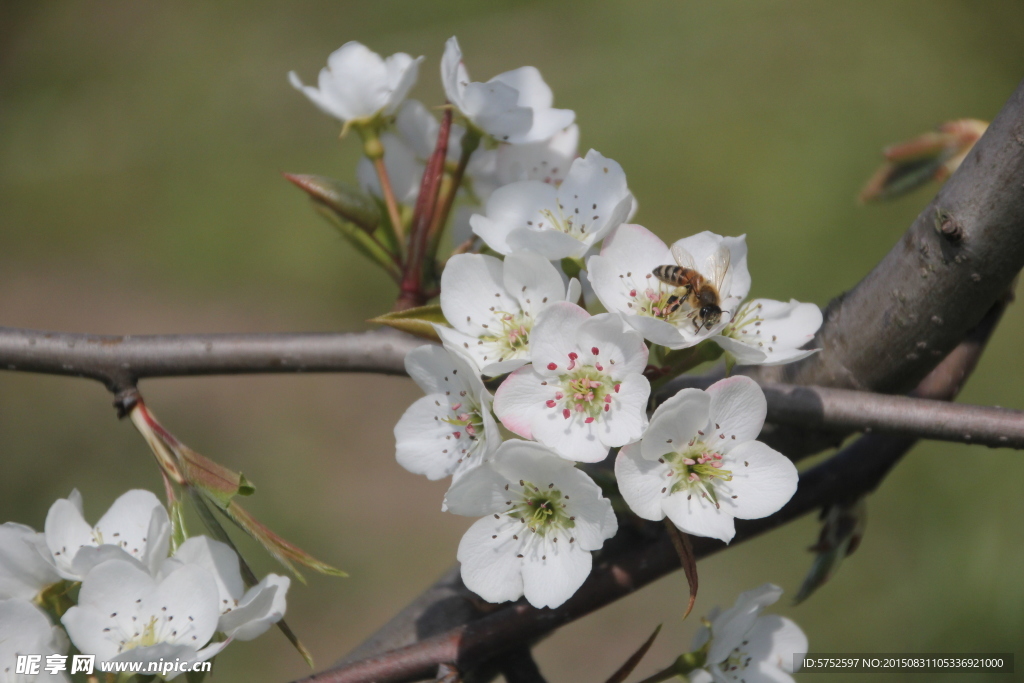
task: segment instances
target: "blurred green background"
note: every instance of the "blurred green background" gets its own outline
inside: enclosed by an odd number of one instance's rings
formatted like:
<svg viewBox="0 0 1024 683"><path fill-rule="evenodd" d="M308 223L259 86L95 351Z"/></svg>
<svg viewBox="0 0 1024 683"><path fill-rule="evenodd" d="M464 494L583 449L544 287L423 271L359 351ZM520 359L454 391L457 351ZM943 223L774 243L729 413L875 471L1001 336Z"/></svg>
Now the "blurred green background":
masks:
<svg viewBox="0 0 1024 683"><path fill-rule="evenodd" d="M472 75L481 80L524 64L537 65L554 89L558 106L575 109L582 131L581 152L593 147L622 163L642 207L637 220L669 240L703 229L748 236L755 295L824 303L853 284L887 251L935 190L934 185L892 205L860 208L853 197L880 160L879 148L958 117L992 118L1024 74L1024 5L1019 2L448 2L5 2L0 3L0 325L100 333L355 330L391 304L394 289L341 241L279 173L289 171L353 178L357 146L286 83L290 68L311 82L330 51L355 38L386 55L399 50L428 57L413 95L432 105L442 102L436 66L446 38L458 34ZM249 507L276 530L352 574L344 580L315 576L290 592L288 619L323 667L350 650L453 563L458 540L472 520L439 512L445 485L408 474L393 461L392 425L419 393L408 380L360 375L149 380L141 387L155 413L194 448L246 473L260 488ZM916 448L870 501L867 538L836 579L804 606L778 608L804 627L816 652L1013 652L1024 639L1024 462L1018 452L926 443ZM79 487L92 521L127 487L160 488L157 471L131 425L118 422L102 387L84 380L0 373L0 518L41 527L51 501ZM686 582L680 573L563 630L535 650L541 667L553 682L604 680L660 622L666 628L639 672L659 669L687 647L699 620L680 621ZM702 563L698 615L769 579L793 595L807 567L817 525L808 518ZM1024 315L1013 306L961 400L1024 408L1018 362ZM233 646L219 658L214 681L285 681L309 672L279 632ZM261 573L275 568L247 545ZM931 680L991 680L959 674Z"/></svg>

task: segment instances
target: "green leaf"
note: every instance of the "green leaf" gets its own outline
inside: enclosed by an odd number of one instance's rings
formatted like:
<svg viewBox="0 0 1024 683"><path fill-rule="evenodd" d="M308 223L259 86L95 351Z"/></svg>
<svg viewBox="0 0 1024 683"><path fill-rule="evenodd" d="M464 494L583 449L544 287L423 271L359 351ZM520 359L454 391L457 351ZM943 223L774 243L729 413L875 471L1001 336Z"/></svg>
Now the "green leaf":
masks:
<svg viewBox="0 0 1024 683"><path fill-rule="evenodd" d="M369 320L368 322L386 325L410 334L434 341L441 341L432 324L448 325L438 303L425 306L387 313Z"/></svg>

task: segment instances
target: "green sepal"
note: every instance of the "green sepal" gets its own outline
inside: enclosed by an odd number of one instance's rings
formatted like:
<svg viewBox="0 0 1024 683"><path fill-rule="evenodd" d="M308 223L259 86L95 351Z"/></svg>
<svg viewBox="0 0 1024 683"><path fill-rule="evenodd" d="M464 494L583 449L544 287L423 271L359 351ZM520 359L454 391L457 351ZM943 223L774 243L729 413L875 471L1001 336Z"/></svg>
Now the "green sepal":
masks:
<svg viewBox="0 0 1024 683"><path fill-rule="evenodd" d="M585 265L582 259L578 258L566 257L561 260L561 266L566 275L571 278L579 278L580 272L585 269Z"/></svg>
<svg viewBox="0 0 1024 683"><path fill-rule="evenodd" d="M424 306L387 313L368 320L368 322L389 326L425 339L439 342L440 338L433 326L435 324L448 325L439 304L432 304Z"/></svg>
<svg viewBox="0 0 1024 683"><path fill-rule="evenodd" d="M171 549L172 556L177 550L189 537L184 518L184 503L180 500L175 500L170 507L171 531L170 541Z"/></svg>
<svg viewBox="0 0 1024 683"><path fill-rule="evenodd" d="M371 196L348 184L328 177L312 175L285 174L285 178L307 193L318 207L322 207L331 212L343 222L351 223L369 233L373 233L381 222L382 213L377 203Z"/></svg>

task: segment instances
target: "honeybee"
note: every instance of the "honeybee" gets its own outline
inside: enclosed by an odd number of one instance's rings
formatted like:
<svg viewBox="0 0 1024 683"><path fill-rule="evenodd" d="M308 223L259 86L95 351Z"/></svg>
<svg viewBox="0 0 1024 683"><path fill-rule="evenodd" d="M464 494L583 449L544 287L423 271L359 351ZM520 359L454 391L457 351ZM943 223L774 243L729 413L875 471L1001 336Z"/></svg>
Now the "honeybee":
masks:
<svg viewBox="0 0 1024 683"><path fill-rule="evenodd" d="M707 260L705 270L710 276L706 277L696 269L693 257L686 249L677 244L670 249L677 265L660 265L652 271L653 275L663 282L681 289L683 293L670 295L667 302L666 313L673 313L685 302L694 310L693 321L696 333L705 327L714 327L721 319L722 314L720 293L730 266L730 250L722 244Z"/></svg>

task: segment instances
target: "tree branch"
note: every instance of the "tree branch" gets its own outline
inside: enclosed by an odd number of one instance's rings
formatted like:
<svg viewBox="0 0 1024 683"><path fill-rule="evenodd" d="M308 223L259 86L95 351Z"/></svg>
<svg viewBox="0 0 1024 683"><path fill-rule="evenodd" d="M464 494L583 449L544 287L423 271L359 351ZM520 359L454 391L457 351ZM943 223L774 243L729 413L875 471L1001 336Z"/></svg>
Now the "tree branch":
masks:
<svg viewBox="0 0 1024 683"><path fill-rule="evenodd" d="M618 533L595 558L595 567L581 589L559 609L536 609L522 601L484 613L478 609L476 620L466 621L466 612L479 602L457 579L456 566L430 591L443 590L444 601L432 605L421 597L414 609L408 608L353 654L364 653L360 659L346 658L333 669L302 679L298 683L401 683L431 676L441 662L453 663L464 672L524 643L533 643L562 626L627 595L680 567L678 555L660 523L643 523L639 525L622 524ZM862 437L822 464L802 473L796 495L777 513L761 520L737 520L733 546L834 502L852 500L873 490L917 440L910 437L873 434ZM914 394L929 400L952 400L976 364L987 341L1005 309L1005 300L992 307L974 330L917 388ZM693 538L695 555L702 558L729 547L712 539ZM453 625L441 633L431 627L446 623ZM457 605L456 614L447 617L447 607ZM415 613L421 616L410 623L407 619ZM379 649L389 642L393 650Z"/></svg>
<svg viewBox="0 0 1024 683"><path fill-rule="evenodd" d="M114 393L134 386L139 379L150 377L239 374L327 372L372 372L397 375L404 374L404 358L407 352L428 342L393 330L379 330L362 333L230 334L113 336L48 332L0 327L0 369L91 378L102 382Z"/></svg>

